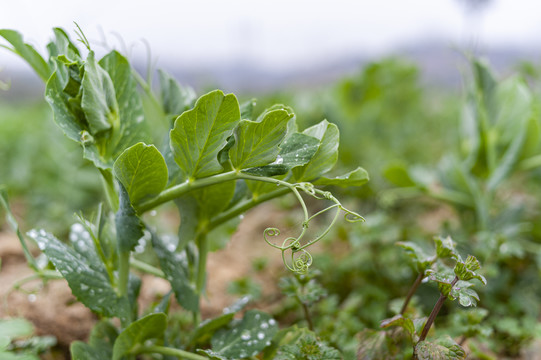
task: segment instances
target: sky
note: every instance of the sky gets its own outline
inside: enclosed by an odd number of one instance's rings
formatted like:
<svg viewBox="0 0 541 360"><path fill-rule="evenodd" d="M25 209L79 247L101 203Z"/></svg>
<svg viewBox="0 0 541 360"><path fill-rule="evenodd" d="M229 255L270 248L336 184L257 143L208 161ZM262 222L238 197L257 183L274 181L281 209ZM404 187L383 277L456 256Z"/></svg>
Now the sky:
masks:
<svg viewBox="0 0 541 360"><path fill-rule="evenodd" d="M141 2L118 0L96 0L90 1L68 0L0 0L0 28L10 28L20 31L27 41L41 51L52 35L51 27L61 26L75 38L73 20L78 23L97 52L106 48L128 49L132 57L144 57L146 53L144 40L150 44L153 60L176 63L180 66L211 65L219 62L254 63L261 67L279 70L316 64L354 54L378 55L387 53L422 39L441 39L452 45L459 45L468 41L475 33L475 38L486 46L539 46L541 30L541 2L530 0L492 0L480 16L468 16L462 0L335 0L331 1L285 0L260 1L254 0L222 0L176 1L156 0ZM21 60L6 52L0 51L0 69L24 66Z"/></svg>

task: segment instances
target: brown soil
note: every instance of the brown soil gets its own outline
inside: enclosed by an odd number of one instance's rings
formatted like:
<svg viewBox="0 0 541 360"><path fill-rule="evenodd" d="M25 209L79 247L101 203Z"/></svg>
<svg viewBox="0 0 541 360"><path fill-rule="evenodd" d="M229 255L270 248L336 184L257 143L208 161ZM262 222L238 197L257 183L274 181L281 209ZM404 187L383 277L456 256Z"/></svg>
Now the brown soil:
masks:
<svg viewBox="0 0 541 360"><path fill-rule="evenodd" d="M0 255L2 262L0 273L0 318L13 317L24 317L33 323L38 335L52 335L56 337L60 346L66 350L74 340L86 340L90 331L97 320L97 316L75 300L65 280L51 281L44 285L39 281L27 283L19 291L13 288L19 281L33 274L32 270L28 268L18 238L13 233L0 233ZM262 234L264 229L270 224L275 225L280 222L280 213L269 204L257 208L248 213L235 234L225 248L209 255L207 267L208 271L207 297L202 300L202 317L207 318L221 313L223 308L233 303L239 297L227 293L227 286L231 281L248 275L262 286L262 300L257 304L257 308L267 308L273 304L279 293L276 285L278 277L285 274L279 250L274 250L265 243ZM155 301L160 296L168 292L170 287L167 281L147 275L142 275L143 282L139 300L141 309ZM260 257L266 257L270 259L264 271L259 273L253 270L253 260Z"/></svg>

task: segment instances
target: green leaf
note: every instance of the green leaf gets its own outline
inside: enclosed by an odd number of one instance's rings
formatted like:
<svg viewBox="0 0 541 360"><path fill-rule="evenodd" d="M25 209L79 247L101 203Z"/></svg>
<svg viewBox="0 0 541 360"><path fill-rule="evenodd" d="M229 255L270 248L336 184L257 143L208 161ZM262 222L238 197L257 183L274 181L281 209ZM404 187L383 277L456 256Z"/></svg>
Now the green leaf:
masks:
<svg viewBox="0 0 541 360"><path fill-rule="evenodd" d="M297 181L311 181L325 174L333 168L338 158L339 131L337 126L328 122L326 119L321 122L303 131L303 134L314 137L321 141L318 150L309 163L301 167L296 167L293 171L294 176Z"/></svg>
<svg viewBox="0 0 541 360"><path fill-rule="evenodd" d="M68 59L75 60L81 58L79 50L71 40L66 32L62 28L56 27L52 29L55 36L54 40L50 42L47 46L48 51L50 60L49 63L52 69L53 65L52 58L62 55L66 56Z"/></svg>
<svg viewBox="0 0 541 360"><path fill-rule="evenodd" d="M437 257L427 255L423 249L415 243L411 242L398 242L397 245L405 249L408 256L411 258L416 269L419 273L423 273L433 264Z"/></svg>
<svg viewBox="0 0 541 360"><path fill-rule="evenodd" d="M460 304L465 307L476 306L479 300L479 296L473 289L469 289L474 285L466 281L458 281L449 294L449 298L452 300L458 299Z"/></svg>
<svg viewBox="0 0 541 360"><path fill-rule="evenodd" d="M448 297L452 289L450 284L454 281L455 277L454 273L450 273L446 270L437 272L433 270L429 269L426 273L429 277L430 280L436 282L438 286L440 293Z"/></svg>
<svg viewBox="0 0 541 360"><path fill-rule="evenodd" d="M217 158L218 153L226 144L227 139L240 121L240 111L238 101L233 94L224 95L221 91L217 90L204 95L198 99L193 109L185 112L176 119L174 128L170 132L171 145L175 160L187 180L213 175L223 170Z"/></svg>
<svg viewBox="0 0 541 360"><path fill-rule="evenodd" d="M81 134L86 125L84 121L77 117L71 110L69 102L69 98L63 91L64 86L61 81L58 70L51 75L46 85L45 98L53 110L54 120L56 123L69 138L77 142L81 142Z"/></svg>
<svg viewBox="0 0 541 360"><path fill-rule="evenodd" d="M339 351L331 347L319 340L313 332L303 329L301 334L295 343L282 346L278 349L275 360L296 360L300 359L321 360L341 360L342 356Z"/></svg>
<svg viewBox="0 0 541 360"><path fill-rule="evenodd" d="M186 86L182 86L172 77L166 72L162 70L158 70L160 86L160 91L163 110L166 114L173 115L179 115L190 108L191 108L196 98L195 91L190 87Z"/></svg>
<svg viewBox="0 0 541 360"><path fill-rule="evenodd" d="M245 314L242 320L234 324L228 329L222 329L215 333L211 340L212 349L211 354L216 354L226 359L239 359L254 356L261 352L265 347L270 345L271 340L278 330L278 327L275 320L265 313L257 310L248 310Z"/></svg>
<svg viewBox="0 0 541 360"><path fill-rule="evenodd" d="M314 185L324 185L322 186L331 185L343 187L357 186L361 186L368 182L369 178L368 173L365 169L359 167L352 171L340 176L333 178L321 177L314 181Z"/></svg>
<svg viewBox="0 0 541 360"><path fill-rule="evenodd" d="M143 230L143 225L140 220L131 204L129 196L126 190L122 184L119 184L119 208L115 215L115 222L118 245L120 251L133 251L139 240L144 235Z"/></svg>
<svg viewBox="0 0 541 360"><path fill-rule="evenodd" d="M113 84L109 75L97 62L94 57L94 53L90 52L85 63L85 70L82 82L82 96L81 105L89 125L90 133L95 136L99 133L110 129L114 127L118 128L120 123L119 114L119 109Z"/></svg>
<svg viewBox="0 0 541 360"><path fill-rule="evenodd" d="M467 281L475 278L481 281L485 286L487 282L483 276L476 273L475 271L481 267L478 261L475 257L470 255L465 262L459 261L456 264L454 268L454 272L460 280Z"/></svg>
<svg viewBox="0 0 541 360"><path fill-rule="evenodd" d="M243 170L243 172L258 176L273 176L286 174L290 170L296 167L305 165L313 158L319 147L319 140L311 136L299 133L293 133L284 140L280 147L278 158L272 164Z"/></svg>
<svg viewBox="0 0 541 360"><path fill-rule="evenodd" d="M5 337L10 340L33 335L34 329L32 323L22 318L13 318L11 319L0 319L0 337Z"/></svg>
<svg viewBox="0 0 541 360"><path fill-rule="evenodd" d="M139 345L144 343L147 340L154 338L161 338L167 326L167 316L163 313L154 313L141 318L132 323L120 333L114 344L112 360L118 360L122 357L129 354Z"/></svg>
<svg viewBox="0 0 541 360"><path fill-rule="evenodd" d="M405 164L400 163L396 163L386 167L383 173L385 178L390 182L395 185L401 187L414 187L418 185L412 178L409 173L407 168Z"/></svg>
<svg viewBox="0 0 541 360"><path fill-rule="evenodd" d="M104 353L98 349L96 349L89 345L81 341L76 341L70 344L70 352L72 360L99 360L106 359L107 354Z"/></svg>
<svg viewBox="0 0 541 360"><path fill-rule="evenodd" d="M253 120L253 115L256 104L256 99L251 99L247 101L241 104L240 103L241 118L244 119Z"/></svg>
<svg viewBox="0 0 541 360"><path fill-rule="evenodd" d="M450 258L457 259L458 257L455 248L456 244L454 242L448 235L446 238L439 237L435 237L434 239L436 247L436 252L437 256L441 259Z"/></svg>
<svg viewBox="0 0 541 360"><path fill-rule="evenodd" d="M199 312L199 298L194 284L190 283L189 272L189 265L185 248L180 252L175 251L175 246L171 244L165 244L163 240L158 237L154 232L151 232L152 236L152 242L153 248L159 260L161 268L175 293L177 301L186 309L193 312Z"/></svg>
<svg viewBox="0 0 541 360"><path fill-rule="evenodd" d="M116 156L129 147L139 142L150 142L151 140L148 135L147 125L144 120L143 104L139 93L137 90L137 84L132 74L133 70L126 58L116 51L112 51L99 61L99 66L106 71L112 83L114 90L115 100L111 99L112 103L116 102L118 106L118 116L119 124L113 123L112 133L107 142L109 156L114 160Z"/></svg>
<svg viewBox="0 0 541 360"><path fill-rule="evenodd" d="M242 120L239 126L235 132L235 143L229 153L233 167L238 170L265 165L276 160L279 152L278 147L286 135L287 123L293 116L284 110L274 110L276 111L266 112L264 117L260 122L256 122L249 120Z"/></svg>
<svg viewBox="0 0 541 360"><path fill-rule="evenodd" d="M206 320L201 322L193 332L191 337L190 344L201 344L207 342L215 332L219 329L224 327L229 324L234 317L235 313L232 312L223 314L215 318Z"/></svg>
<svg viewBox="0 0 541 360"><path fill-rule="evenodd" d="M48 64L38 52L30 45L24 42L23 38L17 31L6 29L0 30L0 35L11 44L14 48L5 47L7 48L23 58L34 70L44 82L49 78L51 71Z"/></svg>
<svg viewBox="0 0 541 360"><path fill-rule="evenodd" d="M90 263L80 254L57 239L52 235L42 230L38 231L32 229L27 235L35 240L39 247L67 281L75 297L91 310L109 317L116 317L125 318L129 312L130 305L123 299L118 298L115 291L112 287L105 268L101 263L94 261ZM100 264L99 268L94 264Z"/></svg>
<svg viewBox="0 0 541 360"><path fill-rule="evenodd" d="M127 149L118 157L113 166L114 174L123 185L127 191L132 204L138 204L145 200L155 197L166 187L168 179L168 172L165 160L157 148L153 145L147 145L143 143L139 143Z"/></svg>
<svg viewBox="0 0 541 360"><path fill-rule="evenodd" d="M386 328L394 326L398 326L401 327L413 338L416 334L414 325L413 321L409 318L402 317L404 316L400 314L398 314L391 318L383 320L379 323L381 328Z"/></svg>
<svg viewBox="0 0 541 360"><path fill-rule="evenodd" d="M415 347L415 352L419 360L461 360L466 358L465 351L449 337L448 336L436 340L436 342L420 341Z"/></svg>

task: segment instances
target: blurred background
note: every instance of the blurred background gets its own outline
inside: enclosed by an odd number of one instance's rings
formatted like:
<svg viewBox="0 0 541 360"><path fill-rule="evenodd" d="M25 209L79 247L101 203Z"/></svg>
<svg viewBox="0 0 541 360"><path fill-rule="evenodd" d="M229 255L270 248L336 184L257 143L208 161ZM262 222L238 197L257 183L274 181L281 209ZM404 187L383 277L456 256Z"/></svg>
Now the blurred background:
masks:
<svg viewBox="0 0 541 360"><path fill-rule="evenodd" d="M488 56L497 68L506 69L520 59L538 59L540 51L538 35L541 30L539 5L532 0L418 0L405 2L397 0L365 1L338 0L333 2L300 0L293 1L281 0L270 2L239 0L225 2L217 0L191 1L172 1L158 0L144 6L125 0L116 1L96 0L90 4L80 1L57 0L44 2L23 1L4 1L0 19L1 28L18 29L35 48L43 48L50 38L52 26L59 26L72 33L75 22L79 24L97 51L115 48L127 53L141 68L151 65L169 71L182 81L197 87L216 86L234 92L248 91L262 93L288 87L305 87L328 83L359 70L360 65L384 56L399 55L411 60L420 68L423 80L431 84L454 86L460 83L458 61L462 52L471 51ZM11 91L0 93L2 97L18 97L22 94L41 95L38 81L22 61L5 52L0 55L1 80L11 82Z"/></svg>

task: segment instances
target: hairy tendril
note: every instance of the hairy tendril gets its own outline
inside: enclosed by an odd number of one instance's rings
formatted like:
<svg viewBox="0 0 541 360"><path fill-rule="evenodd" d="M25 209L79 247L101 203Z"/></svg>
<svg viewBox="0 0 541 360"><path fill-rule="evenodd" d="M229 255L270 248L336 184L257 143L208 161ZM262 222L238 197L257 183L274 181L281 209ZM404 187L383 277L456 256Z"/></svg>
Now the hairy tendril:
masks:
<svg viewBox="0 0 541 360"><path fill-rule="evenodd" d="M271 237L276 237L280 235L280 229L273 227L266 228L263 233L265 241L271 246L281 251L284 264L290 271L298 273L306 273L311 265L313 260L312 256L306 249L320 240L327 235L338 219L341 213L344 212L344 217L347 222L357 222L364 221L363 217L355 212L344 207L330 192L317 189L310 183L298 183L296 184L282 184L290 188L295 195L303 210L304 216L301 233L295 237L287 237L280 245L272 241ZM314 238L307 240L304 237L311 221L317 217L331 210L335 211L331 221L327 226L324 231ZM327 200L334 203L310 216L303 198L300 194L299 190L319 200Z"/></svg>

